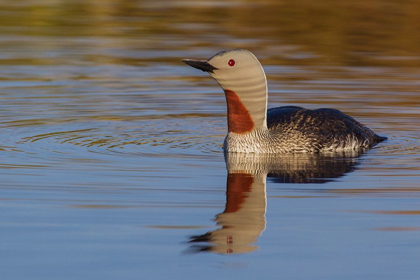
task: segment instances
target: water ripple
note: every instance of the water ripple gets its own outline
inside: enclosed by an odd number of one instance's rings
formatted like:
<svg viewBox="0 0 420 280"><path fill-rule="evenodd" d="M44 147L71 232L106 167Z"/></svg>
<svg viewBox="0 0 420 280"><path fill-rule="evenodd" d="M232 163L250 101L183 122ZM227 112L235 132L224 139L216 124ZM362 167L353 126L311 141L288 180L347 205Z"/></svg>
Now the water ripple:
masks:
<svg viewBox="0 0 420 280"><path fill-rule="evenodd" d="M170 128L157 122L142 125L125 122L111 122L104 127L59 131L55 131L22 137L17 143L21 149L35 151L38 149L55 153L65 154L76 152L71 147L81 147L90 152L106 154L116 153L136 156L143 155L155 156L169 154L175 155L210 154L220 153L224 135L217 132L215 128L208 125L205 129L209 129L214 131L203 132L203 127L197 124L180 124L187 121L180 121L176 127L170 126Z"/></svg>

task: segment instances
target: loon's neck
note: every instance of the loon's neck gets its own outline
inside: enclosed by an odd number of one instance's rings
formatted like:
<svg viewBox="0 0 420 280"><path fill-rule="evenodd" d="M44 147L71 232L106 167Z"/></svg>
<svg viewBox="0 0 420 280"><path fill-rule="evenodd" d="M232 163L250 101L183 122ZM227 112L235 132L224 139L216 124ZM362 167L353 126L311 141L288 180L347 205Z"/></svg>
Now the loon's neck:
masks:
<svg viewBox="0 0 420 280"><path fill-rule="evenodd" d="M248 81L243 81L240 85L236 85L234 90L228 89L224 89L226 98L227 106L228 129L229 133L244 134L248 134L255 130L267 129L267 83L264 74L257 80L255 78Z"/></svg>

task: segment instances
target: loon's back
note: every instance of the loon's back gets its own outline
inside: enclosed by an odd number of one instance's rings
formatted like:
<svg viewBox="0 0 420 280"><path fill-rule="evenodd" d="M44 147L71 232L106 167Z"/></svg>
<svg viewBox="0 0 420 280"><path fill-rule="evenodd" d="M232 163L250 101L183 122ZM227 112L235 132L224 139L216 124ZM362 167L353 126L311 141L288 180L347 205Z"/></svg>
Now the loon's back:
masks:
<svg viewBox="0 0 420 280"><path fill-rule="evenodd" d="M285 145L294 151L318 152L331 150L332 151L346 149L368 148L378 143L387 139L376 134L371 130L347 115L338 110L324 108L312 110L294 106L285 106L267 110L267 125L270 133L274 139L277 139L278 145Z"/></svg>

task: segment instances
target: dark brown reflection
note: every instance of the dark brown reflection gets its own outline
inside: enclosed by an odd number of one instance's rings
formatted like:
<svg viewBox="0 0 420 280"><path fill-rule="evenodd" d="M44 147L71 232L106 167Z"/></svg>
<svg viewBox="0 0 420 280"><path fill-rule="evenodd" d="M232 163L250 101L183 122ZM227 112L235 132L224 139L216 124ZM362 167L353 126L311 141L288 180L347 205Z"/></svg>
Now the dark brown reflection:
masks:
<svg viewBox="0 0 420 280"><path fill-rule="evenodd" d="M339 177L355 169L359 154L355 153L347 154L313 155L277 155L227 154L225 158L228 171L226 189L226 205L224 211L216 216L215 221L219 228L201 235L191 236L189 242L194 244L189 248L189 252L211 252L223 254L249 253L258 249L255 243L265 228L266 224L265 216L266 210L266 179L268 175L276 183L324 183Z"/></svg>
<svg viewBox="0 0 420 280"><path fill-rule="evenodd" d="M324 183L332 181L346 174L355 170L358 163L358 159L362 152L348 151L349 152L318 154L298 154L266 155L234 154L226 155L226 162L228 170L233 171L260 173L265 173L270 180L277 183Z"/></svg>

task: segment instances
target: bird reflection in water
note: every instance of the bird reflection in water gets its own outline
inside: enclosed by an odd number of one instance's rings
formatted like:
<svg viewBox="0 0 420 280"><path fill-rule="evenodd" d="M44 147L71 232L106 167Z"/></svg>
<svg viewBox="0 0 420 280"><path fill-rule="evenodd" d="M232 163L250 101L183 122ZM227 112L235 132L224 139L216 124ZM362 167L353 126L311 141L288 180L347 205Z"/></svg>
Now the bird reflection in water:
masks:
<svg viewBox="0 0 420 280"><path fill-rule="evenodd" d="M224 254L232 254L249 253L258 249L256 242L258 238L264 230L266 225L265 215L266 211L266 177L276 183L326 183L342 176L351 171L355 170L360 153L348 152L349 153L319 154L262 155L254 154L226 154L225 159L228 172L227 177L226 203L225 210L214 218L219 228L201 235L191 236L189 242L194 244L187 250L191 252L210 252Z"/></svg>

